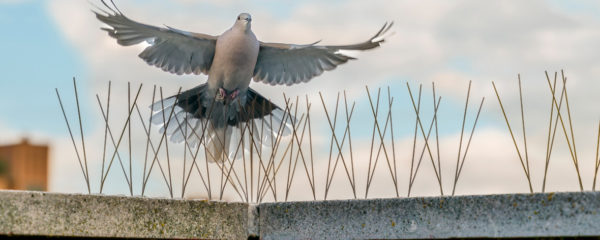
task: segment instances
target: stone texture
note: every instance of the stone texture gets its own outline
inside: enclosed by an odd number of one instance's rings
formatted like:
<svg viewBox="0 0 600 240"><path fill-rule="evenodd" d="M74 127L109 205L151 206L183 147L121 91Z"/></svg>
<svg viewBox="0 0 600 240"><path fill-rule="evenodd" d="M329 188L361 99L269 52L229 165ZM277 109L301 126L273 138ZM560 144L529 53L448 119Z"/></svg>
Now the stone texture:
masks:
<svg viewBox="0 0 600 240"><path fill-rule="evenodd" d="M163 238L228 239L246 239L250 236L271 239L424 238L519 237L600 236L600 192L553 193L545 194L520 194L472 196L384 199L277 203L266 203L255 205L195 200L181 200L95 195L80 195L15 191L0 191L0 235L33 235L56 236Z"/></svg>
<svg viewBox="0 0 600 240"><path fill-rule="evenodd" d="M259 237L260 232L259 221L259 214L258 209L259 205L257 204L249 204L248 207L248 235L251 237Z"/></svg>
<svg viewBox="0 0 600 240"><path fill-rule="evenodd" d="M600 236L600 192L579 192L577 193L522 194L500 195L416 198L330 201L318 202L265 203L259 206L260 218L259 222L261 239L311 239L418 238L514 237L590 236Z"/></svg>
<svg viewBox="0 0 600 240"><path fill-rule="evenodd" d="M247 239L247 204L216 202L196 200L178 200L132 197L91 195L80 195L15 191L0 191L0 234L5 235L81 236L86 237L116 237L161 238Z"/></svg>

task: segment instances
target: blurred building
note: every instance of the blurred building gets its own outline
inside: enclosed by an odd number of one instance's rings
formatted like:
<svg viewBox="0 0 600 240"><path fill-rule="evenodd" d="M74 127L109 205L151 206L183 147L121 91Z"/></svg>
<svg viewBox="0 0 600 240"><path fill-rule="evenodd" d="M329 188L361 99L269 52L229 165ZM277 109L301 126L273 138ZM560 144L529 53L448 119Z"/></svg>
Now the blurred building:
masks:
<svg viewBox="0 0 600 240"><path fill-rule="evenodd" d="M23 139L19 144L0 146L0 189L30 190L47 191L48 167L48 146L44 145L31 145L27 139Z"/></svg>

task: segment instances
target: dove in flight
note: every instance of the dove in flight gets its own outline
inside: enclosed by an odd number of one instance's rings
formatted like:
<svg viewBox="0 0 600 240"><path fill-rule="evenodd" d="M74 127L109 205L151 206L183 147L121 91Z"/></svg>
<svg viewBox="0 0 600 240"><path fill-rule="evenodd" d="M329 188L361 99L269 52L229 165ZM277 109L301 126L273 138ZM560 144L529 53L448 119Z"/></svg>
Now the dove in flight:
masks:
<svg viewBox="0 0 600 240"><path fill-rule="evenodd" d="M303 45L279 43L267 43L259 41L251 29L252 17L247 13L238 14L232 27L217 36L180 30L170 27L157 27L137 22L126 17L111 0L112 6L102 0L103 5L109 10L93 11L98 19L110 27L101 27L122 46L132 46L146 41L149 45L138 56L147 63L174 74L208 74L207 82L193 88L152 104L151 108L154 113L152 117L154 124L162 125L161 131L166 131L172 142L182 142L186 139L193 144L201 144L202 135L208 152L207 160L211 162L222 161L228 152L233 128L242 123L256 124L259 120L272 132L265 135L274 138L285 133L279 129L289 130L289 122L293 117L287 117L283 110L249 87L251 80L272 85L291 85L306 82L326 71L333 70L339 65L356 58L343 54L342 50L367 50L379 47L385 40L384 36L394 23L387 23L372 37L361 43L346 45L329 46L316 43Z"/></svg>

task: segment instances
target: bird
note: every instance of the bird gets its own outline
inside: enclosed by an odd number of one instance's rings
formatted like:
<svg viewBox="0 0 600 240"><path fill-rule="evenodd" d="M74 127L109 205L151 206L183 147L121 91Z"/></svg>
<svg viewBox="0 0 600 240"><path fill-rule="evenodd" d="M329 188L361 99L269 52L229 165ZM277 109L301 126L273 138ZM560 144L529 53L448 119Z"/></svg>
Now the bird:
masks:
<svg viewBox="0 0 600 240"><path fill-rule="evenodd" d="M290 85L305 83L327 71L333 70L339 65L355 59L343 51L362 51L377 48L384 42L389 29L393 26L393 22L385 23L374 36L363 42L346 45L319 45L320 41L309 44L272 43L259 41L252 31L252 16L247 13L240 13L231 27L219 35L211 35L180 30L169 26L160 27L144 24L133 20L124 15L112 0L110 5L103 0L102 3L107 9L92 10L98 20L107 25L101 28L121 46L131 46L145 42L149 44L138 56L148 64L177 75L187 74L208 75L207 81L193 88L153 103L150 107L153 112L151 122L161 126L161 133L165 132L171 141L178 143L185 141L191 142L195 146L203 141L208 153L206 159L210 162L222 162L227 156L234 128L244 123L256 125L257 121L263 121L269 133L264 135L272 137L289 134L292 122L295 118L248 86L253 81L273 85Z"/></svg>

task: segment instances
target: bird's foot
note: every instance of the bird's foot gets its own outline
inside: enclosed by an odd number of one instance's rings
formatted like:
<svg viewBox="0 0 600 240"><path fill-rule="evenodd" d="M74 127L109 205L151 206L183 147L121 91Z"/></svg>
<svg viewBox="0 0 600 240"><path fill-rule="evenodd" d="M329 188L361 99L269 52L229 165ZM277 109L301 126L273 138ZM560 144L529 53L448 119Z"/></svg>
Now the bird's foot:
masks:
<svg viewBox="0 0 600 240"><path fill-rule="evenodd" d="M236 89L233 93L231 93L230 97L232 100L236 98L239 94L239 90Z"/></svg>
<svg viewBox="0 0 600 240"><path fill-rule="evenodd" d="M219 88L218 91L216 98L217 101L223 101L225 99L226 95L226 93L224 89L223 88Z"/></svg>
<svg viewBox="0 0 600 240"><path fill-rule="evenodd" d="M231 93L228 95L226 90L222 88L219 88L217 93L216 100L221 101L226 100L224 99L232 100L236 98L239 94L239 90L235 90Z"/></svg>

